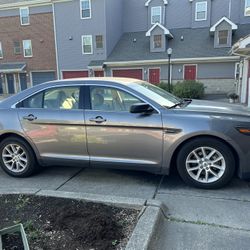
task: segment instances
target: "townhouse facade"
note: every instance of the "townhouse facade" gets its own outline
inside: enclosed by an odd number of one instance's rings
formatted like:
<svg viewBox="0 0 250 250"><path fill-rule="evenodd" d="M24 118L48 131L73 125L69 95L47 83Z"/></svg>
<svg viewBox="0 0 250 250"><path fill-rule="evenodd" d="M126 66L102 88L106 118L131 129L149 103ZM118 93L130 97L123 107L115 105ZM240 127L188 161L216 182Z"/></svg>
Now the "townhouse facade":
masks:
<svg viewBox="0 0 250 250"><path fill-rule="evenodd" d="M230 54L231 46L242 37L250 34L250 0L116 0L0 0L0 3L13 1L11 8L5 7L4 11L0 4L0 22L15 13L21 17L22 8L28 7L30 13L38 12L42 15L49 14L51 20L50 27L46 26L51 33L39 39L40 46L36 50L32 47L33 52L40 50L43 44L42 40L49 39L53 48L53 41L56 45L53 49L47 46L40 57L33 57L40 60L46 56L52 57L45 62L54 64L49 67L40 63L40 70L45 71L44 76L50 72L54 72L54 77L59 79L94 76L98 77L107 76L131 77L145 80L155 84L168 81L168 69L170 68L171 83L183 80L197 80L204 83L206 93L223 93L234 92L241 77L240 72L240 56ZM5 55L0 61L0 74L2 65L6 62L20 62L17 58L12 58ZM30 79L30 86L40 82L47 77L33 81L33 67L30 73L25 76ZM168 48L172 49L171 59L169 68L168 53ZM36 33L45 34L41 24ZM26 71L30 69L28 63L21 58L26 64ZM24 40L32 39L25 36ZM4 43L1 47L7 47ZM32 20L32 13L29 18Z"/></svg>
<svg viewBox="0 0 250 250"><path fill-rule="evenodd" d="M207 93L223 93L234 92L239 81L239 65L240 57L230 55L231 46L242 37L250 33L250 0L118 0L71 0L71 1L55 3L56 34L57 38L59 78L91 76L114 76L139 78L157 84L168 79L168 48L172 49L170 73L172 83L186 79L191 80L198 80L204 83ZM73 14L67 18L67 23L63 21L67 12Z"/></svg>
<svg viewBox="0 0 250 250"><path fill-rule="evenodd" d="M53 12L52 5L45 2L38 4L34 4L32 0L28 5L27 1L9 0L10 1L0 0L0 11L0 94L13 94L34 85L47 81L56 79L56 56L55 49Z"/></svg>

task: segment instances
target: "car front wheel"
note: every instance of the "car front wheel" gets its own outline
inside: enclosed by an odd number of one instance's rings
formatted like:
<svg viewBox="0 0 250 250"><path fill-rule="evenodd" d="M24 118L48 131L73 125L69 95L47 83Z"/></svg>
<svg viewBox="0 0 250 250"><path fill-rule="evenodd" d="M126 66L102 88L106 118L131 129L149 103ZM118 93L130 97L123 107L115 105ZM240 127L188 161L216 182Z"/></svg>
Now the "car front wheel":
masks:
<svg viewBox="0 0 250 250"><path fill-rule="evenodd" d="M3 170L10 175L16 177L25 177L29 176L35 172L36 168L36 162L33 151L32 150L28 144L24 141L16 137L10 137L3 140L0 145L0 163Z"/></svg>
<svg viewBox="0 0 250 250"><path fill-rule="evenodd" d="M232 151L228 145L224 143L219 140L212 138L197 138L186 143L181 149L178 155L177 160L177 168L180 175L183 180L189 185L201 188L205 188L209 189L222 187L228 183L232 178L234 174L235 170L235 160Z"/></svg>

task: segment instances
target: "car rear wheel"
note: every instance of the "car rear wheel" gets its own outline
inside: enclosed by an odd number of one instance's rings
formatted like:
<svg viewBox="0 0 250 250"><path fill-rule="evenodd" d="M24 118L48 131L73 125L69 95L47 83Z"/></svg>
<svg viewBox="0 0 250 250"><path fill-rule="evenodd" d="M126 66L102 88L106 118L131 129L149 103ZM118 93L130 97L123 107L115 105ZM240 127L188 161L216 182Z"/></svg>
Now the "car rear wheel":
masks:
<svg viewBox="0 0 250 250"><path fill-rule="evenodd" d="M201 188L205 188L210 189L223 187L225 185L231 180L234 174L235 170L235 160L232 151L228 145L224 143L219 140L212 138L197 138L186 143L181 149L177 157L177 168L180 175L183 180L189 185Z"/></svg>
<svg viewBox="0 0 250 250"><path fill-rule="evenodd" d="M30 146L24 141L16 137L11 137L4 139L0 144L0 163L3 170L10 175L16 177L27 177L33 174L37 168L36 166L37 166L34 154Z"/></svg>

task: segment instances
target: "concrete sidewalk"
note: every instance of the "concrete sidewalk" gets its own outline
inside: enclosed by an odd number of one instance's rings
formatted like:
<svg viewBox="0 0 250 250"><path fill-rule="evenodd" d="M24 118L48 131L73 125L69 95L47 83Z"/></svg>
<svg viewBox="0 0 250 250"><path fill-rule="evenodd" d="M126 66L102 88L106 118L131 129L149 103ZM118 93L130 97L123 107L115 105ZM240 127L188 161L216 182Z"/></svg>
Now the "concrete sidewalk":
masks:
<svg viewBox="0 0 250 250"><path fill-rule="evenodd" d="M221 249L249 249L250 241L250 190L249 183L236 179L227 187L223 189L210 191L206 190L193 189L184 185L177 175L166 177L159 176L142 172L97 169L87 169L59 167L47 168L37 175L26 179L16 179L8 176L0 169L0 191L15 189L32 189L36 191L45 190L56 190L94 194L107 195L113 195L121 197L125 197L149 199L155 198L165 203L169 210L166 218L161 221L161 227L153 243L151 248L155 250L180 249Z"/></svg>

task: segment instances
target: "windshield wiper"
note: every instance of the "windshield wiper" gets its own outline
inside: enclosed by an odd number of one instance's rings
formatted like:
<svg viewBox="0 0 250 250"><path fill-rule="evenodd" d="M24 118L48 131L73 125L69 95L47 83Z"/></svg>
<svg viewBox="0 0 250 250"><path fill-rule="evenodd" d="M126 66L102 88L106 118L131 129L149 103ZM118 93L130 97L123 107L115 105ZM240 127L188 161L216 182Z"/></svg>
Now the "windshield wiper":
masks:
<svg viewBox="0 0 250 250"><path fill-rule="evenodd" d="M182 99L181 101L177 103L170 107L168 107L168 109L172 109L178 107L176 106L182 107L185 103L186 105L186 106L192 102L192 99Z"/></svg>

